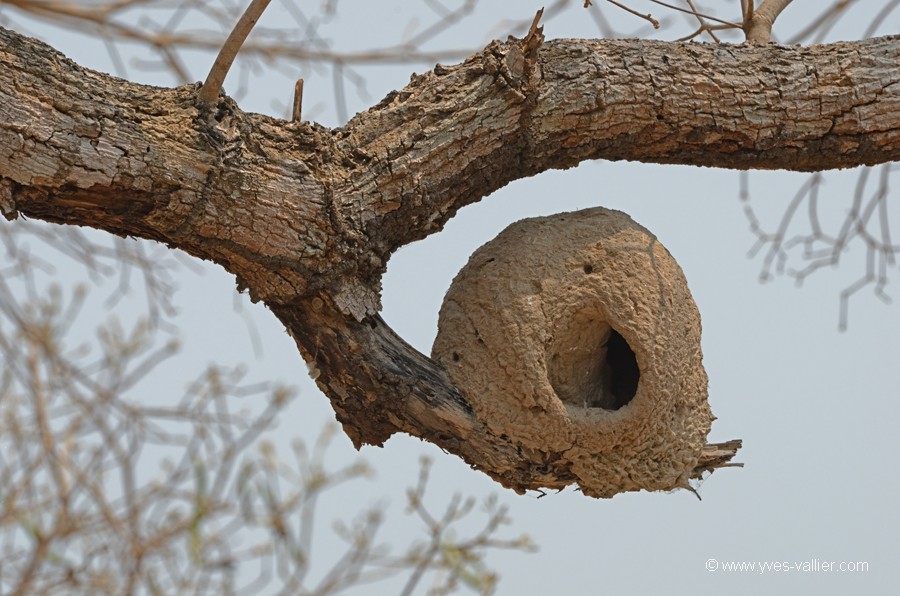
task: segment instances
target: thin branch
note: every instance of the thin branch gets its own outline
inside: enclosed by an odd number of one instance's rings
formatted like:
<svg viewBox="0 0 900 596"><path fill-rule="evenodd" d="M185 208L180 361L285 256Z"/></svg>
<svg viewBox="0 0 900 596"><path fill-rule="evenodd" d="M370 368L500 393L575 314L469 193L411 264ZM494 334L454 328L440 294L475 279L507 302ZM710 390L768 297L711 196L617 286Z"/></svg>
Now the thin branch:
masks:
<svg viewBox="0 0 900 596"><path fill-rule="evenodd" d="M719 38L713 34L714 31L729 30L734 28L722 25L711 25L707 24L705 27L701 26L691 33L682 37L676 39L675 41L680 42L690 41L705 32L709 33L710 35L716 42L721 43Z"/></svg>
<svg viewBox="0 0 900 596"><path fill-rule="evenodd" d="M699 17L725 25L731 28L736 28L740 29L741 25L715 17L694 11L695 10L690 10L658 0L649 0L652 2L671 9L689 14L699 18Z"/></svg>
<svg viewBox="0 0 900 596"><path fill-rule="evenodd" d="M199 93L199 98L203 103L212 104L218 96L230 68L243 43L271 0L252 0L250 4L224 43Z"/></svg>
<svg viewBox="0 0 900 596"><path fill-rule="evenodd" d="M811 35L817 31L819 32L816 41L817 42L823 38L825 33L833 27L842 14L856 0L836 0L832 6L824 10L819 16L814 19L803 29L787 40L788 44L798 43L805 40Z"/></svg>
<svg viewBox="0 0 900 596"><path fill-rule="evenodd" d="M867 38L872 36L880 25L886 20L890 13L894 11L900 3L900 0L891 0L873 17L872 21L863 33L862 37Z"/></svg>
<svg viewBox="0 0 900 596"><path fill-rule="evenodd" d="M798 286L813 274L827 267L837 267L853 244L863 244L866 261L864 270L859 278L840 292L839 330L844 331L848 326L849 300L861 290L871 286L873 294L885 303L891 303L891 297L884 291L888 283L889 266L894 266L900 253L900 244L893 243L887 206L890 187L891 163L881 166L881 175L876 190L869 197L867 188L873 168L865 168L860 171L853 197L839 230L834 234L829 233L820 220L819 207L819 192L822 182L822 174L816 174L805 183L783 214L777 232L766 233L750 207L745 173L741 178L740 200L745 204L745 213L757 240L750 254L754 255L762 248L768 245L760 277L762 281L771 279L773 272L779 275L785 273L794 279ZM789 238L786 230L794 223L800 205L805 199L806 203L809 232L800 232ZM800 257L805 264L799 268L788 266L797 246L802 246Z"/></svg>
<svg viewBox="0 0 900 596"><path fill-rule="evenodd" d="M638 12L620 3L615 0L606 0L616 6L632 14L650 22L654 29L660 29L660 23L655 19L649 13L645 15Z"/></svg>
<svg viewBox="0 0 900 596"><path fill-rule="evenodd" d="M539 27L538 25L545 9L541 7L537 12L529 28L528 33L524 39L526 41L526 45L530 45L531 41L540 36L542 38L543 27Z"/></svg>
<svg viewBox="0 0 900 596"><path fill-rule="evenodd" d="M295 85L292 109L292 121L297 122L301 120L302 106L302 98L304 82L302 78L297 80Z"/></svg>
<svg viewBox="0 0 900 596"><path fill-rule="evenodd" d="M771 32L775 21L782 11L790 4L792 0L764 0L760 6L756 9L749 23L749 28L746 22L744 30L748 42L766 43L771 41Z"/></svg>
<svg viewBox="0 0 900 596"><path fill-rule="evenodd" d="M745 29L749 28L750 23L752 20L755 8L755 0L741 0L741 5L743 26Z"/></svg>
<svg viewBox="0 0 900 596"><path fill-rule="evenodd" d="M694 11L694 15L698 21L700 26L700 31L706 31L715 42L721 43L721 40L716 36L711 27L706 21L704 17L698 12L696 7L693 2L693 0L686 0L686 2L690 8L690 9Z"/></svg>
<svg viewBox="0 0 900 596"><path fill-rule="evenodd" d="M763 0L762 4L756 9L754 17L762 15L773 23L784 9L793 1L791 0Z"/></svg>

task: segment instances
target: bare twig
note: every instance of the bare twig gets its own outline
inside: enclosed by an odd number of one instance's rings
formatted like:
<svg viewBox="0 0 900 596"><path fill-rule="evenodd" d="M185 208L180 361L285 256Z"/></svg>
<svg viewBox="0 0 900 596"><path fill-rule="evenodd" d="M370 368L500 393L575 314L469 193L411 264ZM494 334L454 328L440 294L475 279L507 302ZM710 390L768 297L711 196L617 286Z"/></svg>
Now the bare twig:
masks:
<svg viewBox="0 0 900 596"><path fill-rule="evenodd" d="M692 10L687 9L658 0L649 0L652 2L671 9L689 14L706 19L711 21L716 22L731 28L742 28L739 24L724 20Z"/></svg>
<svg viewBox="0 0 900 596"><path fill-rule="evenodd" d="M886 20L890 13L894 11L900 4L900 0L890 0L873 18L869 25L863 33L862 38L868 38L872 36L880 25Z"/></svg>
<svg viewBox="0 0 900 596"><path fill-rule="evenodd" d="M453 534L459 507L438 520L441 548L420 573L421 559L406 555L406 547L394 555L374 541L383 517L373 510L346 535L347 547L315 589L309 589L317 542L322 526L320 504L329 490L369 474L360 461L335 470L325 468L327 444L336 431L324 432L309 452L296 444L298 466L289 465L261 439L273 426L291 396L288 389L273 387L267 400L259 399L267 386L241 383L242 372L213 367L190 384L181 396L152 393L152 402L141 398L159 365L177 349L149 317L128 329L113 321L86 335L75 323L84 319L81 306L104 304L104 295L86 297L84 288L68 292L48 284L56 270L30 251L42 243L76 262L100 285L134 289L140 272L149 299L169 300L173 291L164 274L174 263L134 241L101 243L76 228L68 233L37 221L0 226L0 423L0 592L16 594L85 593L280 593L329 594L398 574L433 574L437 579L470 573L485 584L494 576L479 563L486 552L502 548L528 550L525 542L498 540L493 513L485 519L491 535L459 540ZM176 315L159 306L157 317L172 318Z"/></svg>
<svg viewBox="0 0 900 596"><path fill-rule="evenodd" d="M850 5L857 0L836 0L831 6L822 11L819 16L811 20L808 25L787 40L787 43L798 43L802 41L807 41L810 36L817 32L819 32L815 39L816 42L820 41L824 36L835 24Z"/></svg>
<svg viewBox="0 0 900 596"><path fill-rule="evenodd" d="M298 122L301 120L303 87L304 83L303 79L298 79L295 84L292 111L292 121Z"/></svg>
<svg viewBox="0 0 900 596"><path fill-rule="evenodd" d="M757 241L749 254L753 256L767 245L759 279L767 281L776 275L787 274L800 285L808 277L826 267L836 267L848 252L852 244L862 244L865 249L864 271L856 280L840 292L839 330L847 330L849 300L860 290L870 286L874 295L886 304L892 300L885 290L888 281L889 267L895 267L900 248L892 238L888 208L890 176L894 169L891 164L881 165L879 181L874 191L870 195L867 190L872 168L861 168L850 206L837 232L829 233L821 221L819 193L823 180L822 173L812 175L801 188L784 211L775 232L765 232L750 205L746 173L742 174L740 197L745 206L745 213ZM806 207L808 231L789 234L805 201ZM799 257L805 262L802 267L788 267L791 259L796 257L797 247L802 247Z"/></svg>
<svg viewBox="0 0 900 596"><path fill-rule="evenodd" d="M691 33L676 39L675 41L681 42L688 41L695 38L705 32L709 34L717 43L722 43L718 36L714 35L713 31L732 30L734 28L721 25L712 25L707 23L706 26L701 26Z"/></svg>
<svg viewBox="0 0 900 596"><path fill-rule="evenodd" d="M712 443L705 445L703 449L696 465L692 473L692 478L697 479L701 479L704 473L711 473L720 468L727 467L743 467L744 463L734 462L731 461L742 446L742 441L739 439L718 443Z"/></svg>
<svg viewBox="0 0 900 596"><path fill-rule="evenodd" d="M234 60L243 43L271 0L252 0L227 39L224 43L199 93L199 99L203 102L209 104L213 103L219 95L223 83Z"/></svg>
<svg viewBox="0 0 900 596"><path fill-rule="evenodd" d="M659 29L660 25L659 21L653 18L651 14L643 14L636 11L625 5L620 3L615 0L606 0L610 3L630 13L651 23L654 29Z"/></svg>
<svg viewBox="0 0 900 596"><path fill-rule="evenodd" d="M537 12L529 28L528 33L524 39L527 45L531 45L532 41L537 38L543 39L542 35L543 31L543 27L538 25L545 9L541 7Z"/></svg>
<svg viewBox="0 0 900 596"><path fill-rule="evenodd" d="M706 31L715 42L721 43L721 40L714 34L713 29L706 21L704 17L698 12L696 7L693 2L693 0L686 0L687 3L692 10L700 25L699 32Z"/></svg>

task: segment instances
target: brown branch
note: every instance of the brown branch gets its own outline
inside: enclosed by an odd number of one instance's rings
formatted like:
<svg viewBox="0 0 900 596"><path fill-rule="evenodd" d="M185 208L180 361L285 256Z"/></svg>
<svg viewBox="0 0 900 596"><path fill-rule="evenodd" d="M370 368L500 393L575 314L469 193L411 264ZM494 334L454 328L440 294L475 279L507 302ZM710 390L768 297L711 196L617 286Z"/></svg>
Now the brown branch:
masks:
<svg viewBox="0 0 900 596"><path fill-rule="evenodd" d="M871 37L882 24L886 21L888 16L900 5L900 0L889 0L877 14L873 16L872 20L863 33L861 37L866 38Z"/></svg>
<svg viewBox="0 0 900 596"><path fill-rule="evenodd" d="M154 31L111 19L113 10L91 8L85 9L71 3L48 2L37 3L30 0L6 0L6 4L11 4L22 11L66 29L76 30L83 29L88 25L96 27L114 40L126 40L144 44L161 53L163 60L181 82L191 81L182 67L174 58L177 49L187 49L219 52L224 42L216 35L192 32L181 33L168 30ZM345 52L326 48L310 48L295 44L285 44L277 42L245 42L241 48L242 55L255 55L268 59L277 58L294 62L324 62L360 65L364 64L433 63L461 60L471 53L471 48L449 48L433 50L423 50L410 42L425 43L432 36L442 31L447 22L454 23L460 19L455 13L451 17L417 35L414 39L400 44L366 50ZM134 0L125 0L114 8L117 12L126 4L134 4Z"/></svg>
<svg viewBox="0 0 900 596"><path fill-rule="evenodd" d="M775 21L782 11L790 4L791 0L763 0L762 4L753 11L748 28L745 18L745 25L744 29L747 41L753 43L767 43L771 41L772 28Z"/></svg>
<svg viewBox="0 0 900 596"><path fill-rule="evenodd" d="M213 103L217 98L230 68L243 43L271 0L251 0L251 2L224 43L198 95L201 102L208 104Z"/></svg>
<svg viewBox="0 0 900 596"><path fill-rule="evenodd" d="M535 44L538 45L543 41L543 26L539 26L539 23L544 11L544 7L537 11L533 20L529 28L529 30L524 40L527 47L531 47L534 40L541 39Z"/></svg>
<svg viewBox="0 0 900 596"><path fill-rule="evenodd" d="M707 24L704 26L700 26L691 33L679 38L673 41L682 42L690 41L705 32L709 34L717 43L721 43L721 39L712 32L730 29L732 28L721 25L713 25Z"/></svg>
<svg viewBox="0 0 900 596"><path fill-rule="evenodd" d="M652 25L654 29L659 29L660 25L659 21L653 18L651 14L643 14L615 0L606 0L610 3L627 12L647 21ZM590 7L587 4L585 8Z"/></svg>
<svg viewBox="0 0 900 596"><path fill-rule="evenodd" d="M0 29L0 178L0 206L8 216L16 214L158 240L224 266L256 300L263 300L290 331L305 359L321 372L317 379L355 444L381 444L395 432L406 432L433 442L517 490L565 486L574 480L565 462L553 454L524 452L506 436L493 436L441 367L406 344L377 316L380 278L393 250L441 229L456 211L514 180L594 158L741 168L826 169L900 160L900 71L900 45L893 37L814 47L757 46L735 47L642 41L550 40L530 60L520 40L493 43L461 64L437 67L335 130L244 113L227 98L220 98L215 123L199 114L194 87L163 89L132 84L78 67L40 43Z"/></svg>
<svg viewBox="0 0 900 596"><path fill-rule="evenodd" d="M821 40L824 36L834 25L841 18L842 14L857 0L835 0L831 6L825 9L815 18L810 21L805 27L787 39L787 43L798 43L807 41L810 36L818 31L817 39Z"/></svg>
<svg viewBox="0 0 900 596"><path fill-rule="evenodd" d="M708 15L700 13L695 10L690 10L658 0L649 0L652 2L671 9L674 10L719 23L732 28L742 28L739 24L724 20Z"/></svg>
<svg viewBox="0 0 900 596"><path fill-rule="evenodd" d="M755 7L755 0L741 0L742 21L746 26L752 18Z"/></svg>
<svg viewBox="0 0 900 596"><path fill-rule="evenodd" d="M706 31L715 42L720 43L722 42L715 34L713 29L706 21L706 20L698 11L692 0L685 0L694 13L694 15L697 19L699 24L699 32Z"/></svg>
<svg viewBox="0 0 900 596"><path fill-rule="evenodd" d="M711 473L720 468L727 467L743 467L744 464L731 461L742 446L742 441L737 439L721 443L714 443L706 445L702 452L697 465L693 471L692 478L697 479L702 479L704 473Z"/></svg>
<svg viewBox="0 0 900 596"><path fill-rule="evenodd" d="M295 84L292 108L292 121L297 122L301 121L303 87L304 83L303 79L298 79Z"/></svg>

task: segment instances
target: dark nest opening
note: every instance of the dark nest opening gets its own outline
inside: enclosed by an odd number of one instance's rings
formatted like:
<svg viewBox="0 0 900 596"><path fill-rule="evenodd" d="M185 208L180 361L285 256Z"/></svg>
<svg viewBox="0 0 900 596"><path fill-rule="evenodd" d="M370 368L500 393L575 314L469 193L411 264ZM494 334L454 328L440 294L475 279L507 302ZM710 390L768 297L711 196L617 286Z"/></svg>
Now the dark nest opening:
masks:
<svg viewBox="0 0 900 596"><path fill-rule="evenodd" d="M640 378L640 372L634 352L622 335L606 323L589 316L578 316L567 330L557 337L552 346L548 366L548 371L551 385L559 398L566 404L586 408L599 408L607 410L617 410L629 403L636 394Z"/></svg>

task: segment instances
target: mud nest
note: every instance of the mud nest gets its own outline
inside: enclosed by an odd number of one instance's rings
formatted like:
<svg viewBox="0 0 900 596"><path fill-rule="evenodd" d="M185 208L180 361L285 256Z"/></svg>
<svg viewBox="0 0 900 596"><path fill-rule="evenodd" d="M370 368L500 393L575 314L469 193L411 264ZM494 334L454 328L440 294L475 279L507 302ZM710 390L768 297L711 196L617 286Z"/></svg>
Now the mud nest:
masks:
<svg viewBox="0 0 900 596"><path fill-rule="evenodd" d="M432 357L443 365L490 432L514 442L526 453L568 465L583 493L607 498L624 491L684 488L697 467L713 418L707 402L707 376L702 365L700 317L681 269L657 238L622 212L597 208L519 221L475 252L454 280L442 306Z"/></svg>

